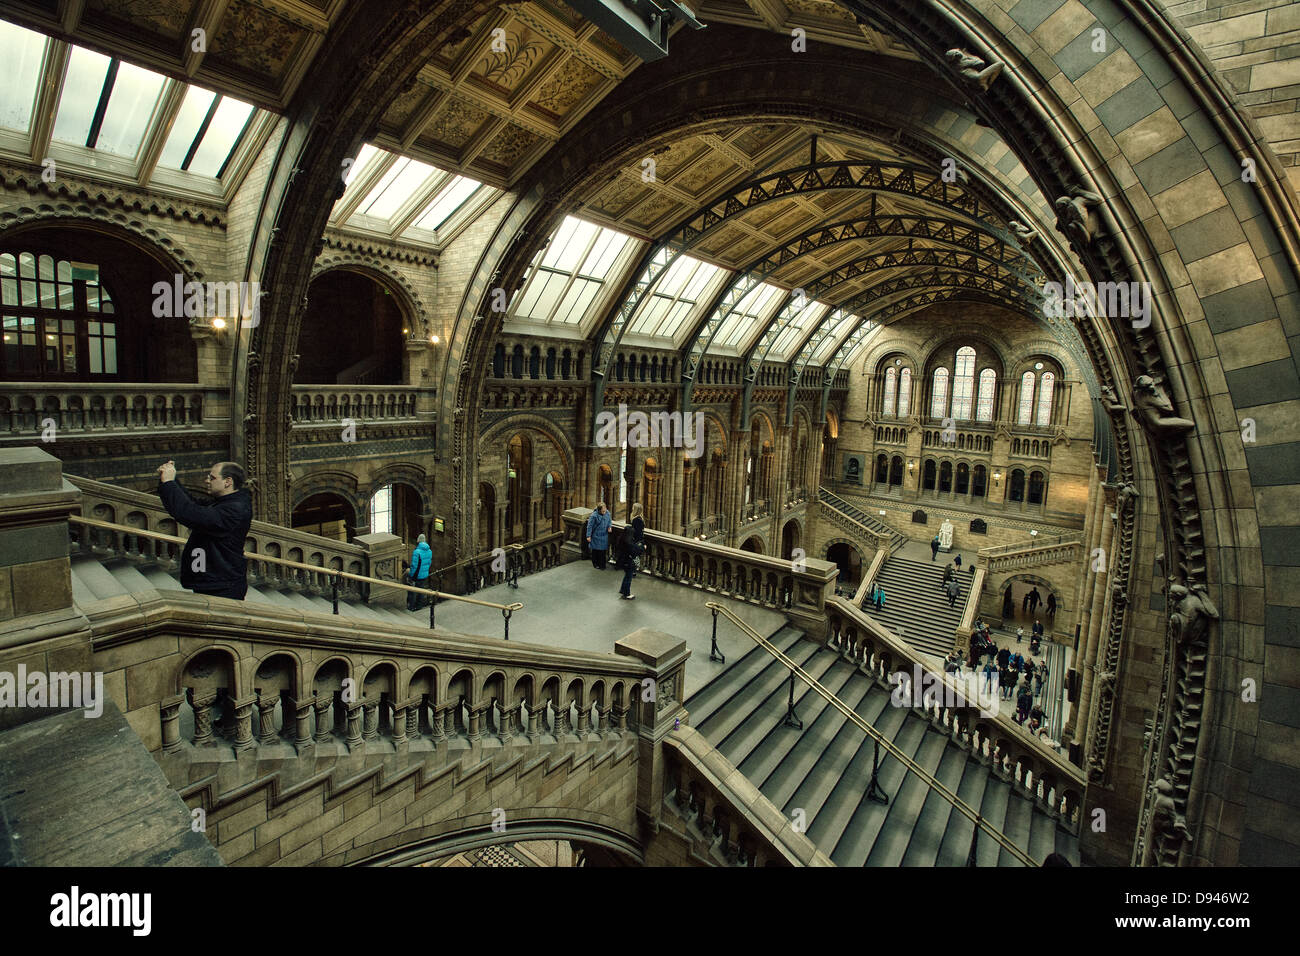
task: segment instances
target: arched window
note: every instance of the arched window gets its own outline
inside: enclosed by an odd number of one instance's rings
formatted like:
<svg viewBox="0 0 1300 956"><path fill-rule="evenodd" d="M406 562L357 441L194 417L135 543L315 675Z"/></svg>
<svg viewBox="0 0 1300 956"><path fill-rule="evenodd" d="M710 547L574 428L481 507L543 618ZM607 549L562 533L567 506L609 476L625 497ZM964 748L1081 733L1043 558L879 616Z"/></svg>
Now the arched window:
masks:
<svg viewBox="0 0 1300 956"><path fill-rule="evenodd" d="M370 504L371 534L384 533L392 534L392 485L387 485L378 490L372 497Z"/></svg>
<svg viewBox="0 0 1300 956"><path fill-rule="evenodd" d="M945 493L951 492L952 486L953 467L951 462L945 460L940 467L939 478L939 491Z"/></svg>
<svg viewBox="0 0 1300 956"><path fill-rule="evenodd" d="M991 368L987 368L981 371L979 378L979 386L976 413L976 420L980 422L993 422L996 380L996 372Z"/></svg>
<svg viewBox="0 0 1300 956"><path fill-rule="evenodd" d="M1040 384L1037 413L1037 426L1049 426L1051 422L1054 386L1054 374L1050 372L1043 372Z"/></svg>
<svg viewBox="0 0 1300 956"><path fill-rule="evenodd" d="M1025 475L1024 471L1020 469L1016 469L1011 473L1010 480L1010 492L1009 497L1011 501L1020 502L1024 502L1025 484Z"/></svg>
<svg viewBox="0 0 1300 956"><path fill-rule="evenodd" d="M1019 400L1017 423L1021 425L1030 425L1032 412L1035 376L1032 371L1026 371L1022 377Z"/></svg>
<svg viewBox="0 0 1300 956"><path fill-rule="evenodd" d="M956 493L960 495L964 495L968 494L969 490L970 468L966 463L959 463L957 467L956 476Z"/></svg>
<svg viewBox="0 0 1300 956"><path fill-rule="evenodd" d="M910 412L910 397L912 381L912 374L909 368L903 368L900 373L899 379L897 413L899 417L906 417Z"/></svg>
<svg viewBox="0 0 1300 956"><path fill-rule="evenodd" d="M974 347L961 347L957 352L953 381L953 394L951 416L956 421L970 420L974 390L974 372L976 355Z"/></svg>
<svg viewBox="0 0 1300 956"><path fill-rule="evenodd" d="M923 465L923 481L922 486L923 490L928 490L932 491L935 489L936 475L936 466L934 460L928 458Z"/></svg>
<svg viewBox="0 0 1300 956"><path fill-rule="evenodd" d="M949 374L947 368L940 368L935 370L933 377L931 417L941 419L947 417Z"/></svg>
<svg viewBox="0 0 1300 956"><path fill-rule="evenodd" d="M971 495L977 497L982 497L986 495L987 479L987 472L984 465L980 464L974 467Z"/></svg>
<svg viewBox="0 0 1300 956"><path fill-rule="evenodd" d="M895 409L897 378L896 374L897 370L893 367L889 367L885 373L884 396L882 410L882 415L887 416L891 416L895 414Z"/></svg>
<svg viewBox="0 0 1300 956"><path fill-rule="evenodd" d="M884 484L888 483L889 463L888 455L880 454L877 458L876 475L875 479L877 483Z"/></svg>
<svg viewBox="0 0 1300 956"><path fill-rule="evenodd" d="M77 379L118 374L117 322L115 304L101 281L99 265L56 261L51 255L0 253L0 301L3 347L0 351L0 377L16 380L51 379Z"/></svg>
<svg viewBox="0 0 1300 956"><path fill-rule="evenodd" d="M1030 473L1028 487L1028 504L1042 505L1045 497L1045 477L1043 473L1037 470Z"/></svg>
<svg viewBox="0 0 1300 956"><path fill-rule="evenodd" d="M903 459L899 456L895 456L891 459L890 470L889 483L891 487L897 485L901 486L903 482Z"/></svg>

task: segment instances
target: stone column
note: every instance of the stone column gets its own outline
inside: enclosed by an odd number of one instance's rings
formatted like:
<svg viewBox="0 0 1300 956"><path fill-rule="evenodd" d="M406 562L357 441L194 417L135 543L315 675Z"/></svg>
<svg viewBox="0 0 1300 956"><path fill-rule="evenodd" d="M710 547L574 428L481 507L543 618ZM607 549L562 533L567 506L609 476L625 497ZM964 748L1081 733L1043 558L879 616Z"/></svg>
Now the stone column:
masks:
<svg viewBox="0 0 1300 956"><path fill-rule="evenodd" d="M241 701L230 700L234 710L236 731L235 748L237 752L254 749L258 743L253 739L251 723L252 712L257 703L257 698L253 695Z"/></svg>
<svg viewBox="0 0 1300 956"><path fill-rule="evenodd" d="M662 743L678 721L688 716L682 702L686 695L685 664L690 655L685 642L669 634L642 628L616 642L615 653L639 661L650 673L657 689L654 700L643 701L640 694L633 693L631 706L640 708L637 721L638 755L637 811L639 819L653 832L657 832L659 812L663 802L667 762Z"/></svg>
<svg viewBox="0 0 1300 956"><path fill-rule="evenodd" d="M380 701L376 700L363 701L362 739L368 742L378 737L379 714Z"/></svg>
<svg viewBox="0 0 1300 956"><path fill-rule="evenodd" d="M329 741L333 730L333 694L324 697L318 696L313 699L312 705L315 711L315 742L322 743Z"/></svg>
<svg viewBox="0 0 1300 956"><path fill-rule="evenodd" d="M211 708L217 697L217 692L213 691L197 694L190 688L187 693L194 714L195 728L195 735L193 739L193 746L198 747L208 746L214 743Z"/></svg>
<svg viewBox="0 0 1300 956"><path fill-rule="evenodd" d="M406 752L409 744L407 733L408 707L404 705L393 707L392 724L392 741L398 753Z"/></svg>
<svg viewBox="0 0 1300 956"><path fill-rule="evenodd" d="M257 698L257 705L260 730L257 744L264 746L269 746L276 743L278 739L274 726L274 712L276 704L280 701L279 691L263 696L259 690ZM287 714L284 718L287 722Z"/></svg>
<svg viewBox="0 0 1300 956"><path fill-rule="evenodd" d="M314 743L310 731L310 718L313 707L313 700L295 701L295 736L293 741L296 752L300 755L314 748Z"/></svg>
<svg viewBox="0 0 1300 956"><path fill-rule="evenodd" d="M362 716L363 706L359 701L347 705L347 720L346 743L349 752L364 747L362 732Z"/></svg>
<svg viewBox="0 0 1300 956"><path fill-rule="evenodd" d="M160 704L162 728L162 749L164 753L174 753L184 749L184 742L180 739L179 718L180 705L184 702L184 695L176 695L164 699Z"/></svg>

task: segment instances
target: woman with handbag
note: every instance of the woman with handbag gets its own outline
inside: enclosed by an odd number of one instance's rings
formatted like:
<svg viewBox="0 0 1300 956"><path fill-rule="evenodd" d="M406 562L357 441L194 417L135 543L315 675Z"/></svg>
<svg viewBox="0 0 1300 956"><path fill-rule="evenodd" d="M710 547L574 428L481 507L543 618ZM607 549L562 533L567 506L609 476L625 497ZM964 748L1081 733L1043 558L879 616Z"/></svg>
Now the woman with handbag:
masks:
<svg viewBox="0 0 1300 956"><path fill-rule="evenodd" d="M645 553L644 535L645 525L642 505L638 503L632 506L632 519L620 538L619 548L624 577L619 592L623 600L630 600L636 597L630 593L631 582L640 566L640 558Z"/></svg>

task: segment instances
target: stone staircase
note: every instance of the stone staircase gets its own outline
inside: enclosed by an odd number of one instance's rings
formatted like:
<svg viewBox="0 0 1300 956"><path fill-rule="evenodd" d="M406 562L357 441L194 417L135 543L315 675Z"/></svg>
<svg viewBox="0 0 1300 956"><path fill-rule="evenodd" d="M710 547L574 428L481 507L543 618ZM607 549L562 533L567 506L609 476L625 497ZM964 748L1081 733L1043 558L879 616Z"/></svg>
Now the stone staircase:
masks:
<svg viewBox="0 0 1300 956"><path fill-rule="evenodd" d="M178 580L179 568L172 574L156 561L141 557L97 556L73 552L71 559L71 580L74 603L83 607L104 599L150 589L162 591L183 590ZM294 608L326 614L334 613L331 599L304 591L278 588L269 582L256 585L251 583L245 601ZM410 613L402 607L369 605L357 600L339 598L339 616L400 624L407 627L428 625L428 608Z"/></svg>
<svg viewBox="0 0 1300 956"><path fill-rule="evenodd" d="M863 609L867 615L892 632L901 634L901 639L924 653L945 657L953 648L955 630L961 619L971 585L972 576L965 567L956 574L962 590L955 605L950 608L946 596L940 588L946 561L918 561L895 554L886 560L877 577L877 582L885 591L884 609L878 613L869 602L864 602Z"/></svg>
<svg viewBox="0 0 1300 956"><path fill-rule="evenodd" d="M961 866L967 862L974 824L922 780L882 752L878 779L889 799L887 806L865 799L875 747L871 739L807 686L796 679L795 705L803 730L784 725L790 672L761 648L756 648L686 700L691 723L789 819L802 809L811 841L841 866ZM805 640L799 631L786 627L770 640L855 712L1037 861L1057 851L1078 866L1078 837L967 750L961 748L910 707L891 706L891 692L833 650ZM1016 865L1020 863L983 832L977 845L976 862L979 866Z"/></svg>
<svg viewBox="0 0 1300 956"><path fill-rule="evenodd" d="M892 557L908 540L907 536L887 525L876 517L851 504L822 486L819 490L819 497L823 503L849 517L858 523L879 534L888 538L890 542L889 552Z"/></svg>

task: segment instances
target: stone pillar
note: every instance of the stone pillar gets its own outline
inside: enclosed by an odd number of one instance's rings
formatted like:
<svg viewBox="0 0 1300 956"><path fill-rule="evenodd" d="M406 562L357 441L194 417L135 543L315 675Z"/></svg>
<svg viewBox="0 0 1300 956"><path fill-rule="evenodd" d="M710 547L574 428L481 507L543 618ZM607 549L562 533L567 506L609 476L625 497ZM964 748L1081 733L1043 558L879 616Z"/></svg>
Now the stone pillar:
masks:
<svg viewBox="0 0 1300 956"><path fill-rule="evenodd" d="M314 698L312 705L315 711L315 741L320 744L330 740L333 728L333 694L327 696L318 696Z"/></svg>
<svg viewBox="0 0 1300 956"><path fill-rule="evenodd" d="M234 710L236 731L235 748L236 752L254 749L258 745L252 736L251 718L253 709L257 702L257 698L253 695L241 701L230 700Z"/></svg>
<svg viewBox="0 0 1300 956"><path fill-rule="evenodd" d="M314 743L310 731L310 718L313 707L313 700L295 701L295 736L293 741L296 752L300 755L314 748Z"/></svg>
<svg viewBox="0 0 1300 956"><path fill-rule="evenodd" d="M406 548L398 536L387 533L358 535L353 542L363 549L367 557L366 565L370 577L396 582L400 581L400 563L406 556ZM397 607L404 607L407 593L397 588L370 584L367 604Z"/></svg>
<svg viewBox="0 0 1300 956"><path fill-rule="evenodd" d="M180 737L179 722L179 709L184 700L184 695L177 695L163 699L160 705L162 728L162 749L164 753L173 753L178 752L184 748L184 744Z"/></svg>
<svg viewBox="0 0 1300 956"><path fill-rule="evenodd" d="M0 448L0 622L8 622L32 615L66 610L71 616L72 596L70 572L68 515L80 510L81 493L62 477L62 462L38 447ZM0 714L0 727L22 721L4 718L27 712L6 708L7 714ZM0 623L0 629L17 636L22 625ZM44 660L33 667L30 648L21 655L31 669L44 668ZM82 670L90 670L88 646L84 658L73 665ZM45 709L33 708L31 719L46 715ZM125 713L126 701L117 701Z"/></svg>
<svg viewBox="0 0 1300 956"><path fill-rule="evenodd" d="M371 741L378 737L379 711L380 702L376 700L363 701L362 740Z"/></svg>
<svg viewBox="0 0 1300 956"><path fill-rule="evenodd" d="M349 752L358 749L364 746L362 730L363 705L359 702L347 704L346 742Z"/></svg>
<svg viewBox="0 0 1300 956"><path fill-rule="evenodd" d="M259 745L268 746L276 743L278 739L274 726L274 712L276 704L280 701L279 691L268 695L262 695L259 690L257 700L260 730L258 740ZM283 718L287 721L288 715Z"/></svg>
<svg viewBox="0 0 1300 956"><path fill-rule="evenodd" d="M191 689L187 692L194 715L195 731L193 742L195 747L210 746L214 741L211 708L217 697L217 691L197 694Z"/></svg>
<svg viewBox="0 0 1300 956"><path fill-rule="evenodd" d="M667 768L662 742L678 721L688 716L682 702L686 695L685 665L690 653L684 641L663 632L642 628L617 642L614 653L638 660L652 674L657 690L652 701L644 701L634 687L631 697L631 707L640 708L637 721L638 753L637 811L639 820L657 833L659 812L662 806Z"/></svg>

